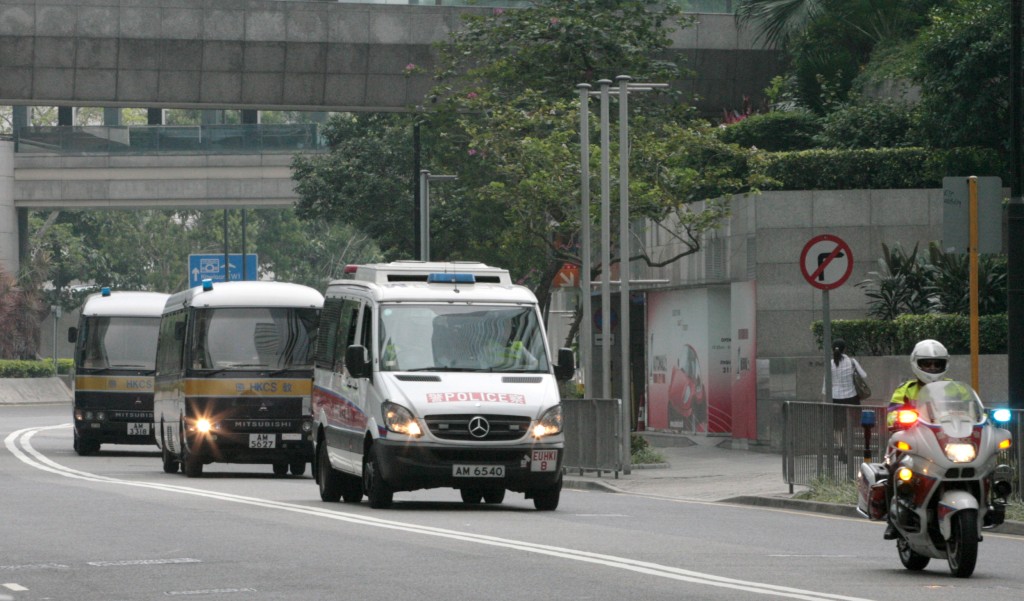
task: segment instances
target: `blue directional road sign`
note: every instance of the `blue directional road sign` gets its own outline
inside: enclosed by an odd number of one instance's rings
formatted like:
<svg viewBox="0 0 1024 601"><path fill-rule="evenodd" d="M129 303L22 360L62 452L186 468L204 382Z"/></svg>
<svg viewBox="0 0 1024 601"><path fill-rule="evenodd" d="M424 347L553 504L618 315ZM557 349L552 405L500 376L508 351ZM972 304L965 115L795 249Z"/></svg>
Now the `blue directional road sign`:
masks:
<svg viewBox="0 0 1024 601"><path fill-rule="evenodd" d="M204 279L223 282L225 278L225 254L190 254L188 271L189 287L199 286ZM242 279L242 257L240 253L228 254L229 262L229 268L227 272L231 281L238 281ZM248 281L257 279L258 254L245 254L245 274Z"/></svg>

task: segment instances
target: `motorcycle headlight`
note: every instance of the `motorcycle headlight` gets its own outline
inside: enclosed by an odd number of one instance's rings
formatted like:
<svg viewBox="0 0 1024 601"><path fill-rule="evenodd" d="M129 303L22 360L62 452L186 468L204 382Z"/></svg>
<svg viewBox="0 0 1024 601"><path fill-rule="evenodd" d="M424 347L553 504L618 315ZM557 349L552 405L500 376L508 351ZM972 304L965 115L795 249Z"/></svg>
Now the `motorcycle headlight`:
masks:
<svg viewBox="0 0 1024 601"><path fill-rule="evenodd" d="M536 439L559 434L562 430L562 409L561 405L557 405L544 413L531 430L532 436Z"/></svg>
<svg viewBox="0 0 1024 601"><path fill-rule="evenodd" d="M944 449L948 459L956 463L964 463L973 461L976 457L976 449L973 444L963 443L952 443L945 445Z"/></svg>
<svg viewBox="0 0 1024 601"><path fill-rule="evenodd" d="M413 437L421 437L422 431L416 419L410 411L404 407L390 402L385 402L382 406L382 410L385 427L390 431L401 434Z"/></svg>

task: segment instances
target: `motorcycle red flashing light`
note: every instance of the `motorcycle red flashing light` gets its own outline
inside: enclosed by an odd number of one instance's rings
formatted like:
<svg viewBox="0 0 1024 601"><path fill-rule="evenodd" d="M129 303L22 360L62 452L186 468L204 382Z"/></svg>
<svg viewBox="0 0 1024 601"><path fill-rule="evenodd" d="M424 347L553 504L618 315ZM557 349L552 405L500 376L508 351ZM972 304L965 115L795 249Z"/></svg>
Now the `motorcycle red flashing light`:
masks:
<svg viewBox="0 0 1024 601"><path fill-rule="evenodd" d="M897 411L897 417L896 421L903 426L908 426L917 422L919 417L917 412L913 410L905 409Z"/></svg>

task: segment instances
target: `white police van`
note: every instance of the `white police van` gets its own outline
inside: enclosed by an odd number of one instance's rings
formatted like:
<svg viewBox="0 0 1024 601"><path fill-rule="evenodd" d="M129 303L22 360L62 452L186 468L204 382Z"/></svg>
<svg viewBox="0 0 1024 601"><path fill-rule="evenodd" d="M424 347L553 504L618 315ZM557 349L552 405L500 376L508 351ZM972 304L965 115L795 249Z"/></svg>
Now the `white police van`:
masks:
<svg viewBox="0 0 1024 601"><path fill-rule="evenodd" d="M570 349L560 349L557 364L552 361L536 297L525 287L512 284L508 271L479 263L403 261L348 267L354 278L333 281L328 285L318 336L314 370L313 410L316 441L314 472L322 501L359 503L365 493L372 508L390 507L395 492L438 487L458 488L465 503L502 503L506 490L525 493L538 510L556 510L562 485L563 434L561 404L556 380L570 379L576 366Z"/></svg>

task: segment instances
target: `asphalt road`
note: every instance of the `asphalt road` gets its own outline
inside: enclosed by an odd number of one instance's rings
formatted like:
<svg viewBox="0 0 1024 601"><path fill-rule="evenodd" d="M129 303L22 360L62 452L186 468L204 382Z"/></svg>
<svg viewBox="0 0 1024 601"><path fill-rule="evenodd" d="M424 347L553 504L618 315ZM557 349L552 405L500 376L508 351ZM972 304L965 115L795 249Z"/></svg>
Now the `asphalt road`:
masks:
<svg viewBox="0 0 1024 601"><path fill-rule="evenodd" d="M975 575L966 581L950 578L944 562L934 560L925 572L909 573L899 564L893 543L881 542L877 525L864 520L775 509L566 489L557 512L539 512L519 494L510 493L500 506L463 506L456 491L442 489L398 494L391 510L321 502L310 476L274 478L269 466L211 465L200 480L163 472L155 447L106 446L98 456L80 457L73 452L68 405L0 406L0 517L0 594L17 600L134 601L182 597L212 599L297 600L337 599L516 600L531 598L617 600L739 600L773 598L814 600L899 599L903 601L983 598L987 601L1019 600L1024 580L1020 567L1024 538L986 534Z"/></svg>

